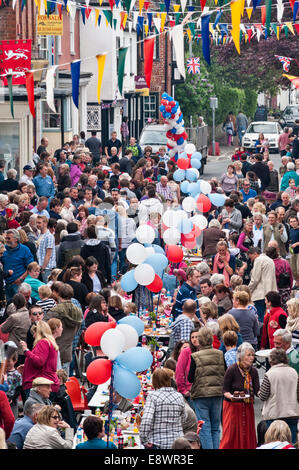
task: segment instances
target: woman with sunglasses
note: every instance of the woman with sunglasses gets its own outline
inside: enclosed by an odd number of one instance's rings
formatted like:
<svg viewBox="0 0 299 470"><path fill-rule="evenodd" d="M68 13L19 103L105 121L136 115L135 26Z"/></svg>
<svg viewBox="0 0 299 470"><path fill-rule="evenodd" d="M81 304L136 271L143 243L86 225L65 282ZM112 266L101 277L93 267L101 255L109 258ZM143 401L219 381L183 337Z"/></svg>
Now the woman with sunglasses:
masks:
<svg viewBox="0 0 299 470"><path fill-rule="evenodd" d="M73 445L73 430L66 422L62 420L60 415L56 408L52 406L43 406L37 414L37 423L29 430L24 443L24 449L71 449ZM61 437L60 430L64 430L65 438Z"/></svg>

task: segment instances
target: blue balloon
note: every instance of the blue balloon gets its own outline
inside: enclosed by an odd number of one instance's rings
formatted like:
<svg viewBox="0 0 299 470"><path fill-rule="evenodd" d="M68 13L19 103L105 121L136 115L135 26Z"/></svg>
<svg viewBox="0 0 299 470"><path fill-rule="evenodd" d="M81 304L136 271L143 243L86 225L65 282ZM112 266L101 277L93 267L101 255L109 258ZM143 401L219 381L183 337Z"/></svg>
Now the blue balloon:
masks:
<svg viewBox="0 0 299 470"><path fill-rule="evenodd" d="M192 182L196 182L197 180L197 176L195 172L191 170L193 169L191 168L192 169L187 169L186 172L186 177L188 181Z"/></svg>
<svg viewBox="0 0 299 470"><path fill-rule="evenodd" d="M215 193L209 193L208 196L211 202L214 206L219 207L223 206L226 198L225 197L223 194Z"/></svg>
<svg viewBox="0 0 299 470"><path fill-rule="evenodd" d="M180 181L184 180L185 176L185 170L179 169L177 170L173 173L173 177L176 182L182 182Z"/></svg>
<svg viewBox="0 0 299 470"><path fill-rule="evenodd" d="M192 155L191 162L191 167L196 169L200 169L201 167L201 161L198 159L194 159Z"/></svg>
<svg viewBox="0 0 299 470"><path fill-rule="evenodd" d="M181 114L179 118L178 118L176 122L179 123L183 120L183 115Z"/></svg>
<svg viewBox="0 0 299 470"><path fill-rule="evenodd" d="M202 154L199 152L194 152L191 157L191 159L201 160L202 158Z"/></svg>
<svg viewBox="0 0 299 470"><path fill-rule="evenodd" d="M165 106L163 105L161 105L160 108L161 113L163 113L165 110Z"/></svg>
<svg viewBox="0 0 299 470"><path fill-rule="evenodd" d="M193 197L199 193L200 193L200 185L197 183L192 182L191 184L190 182L189 189L189 194Z"/></svg>
<svg viewBox="0 0 299 470"><path fill-rule="evenodd" d="M167 114L166 112L164 116L167 118L170 118L171 117L171 113L167 112Z"/></svg>
<svg viewBox="0 0 299 470"><path fill-rule="evenodd" d="M191 232L193 228L193 224L191 220L189 219L184 219L179 223L178 228L183 234L187 234Z"/></svg>
<svg viewBox="0 0 299 470"><path fill-rule="evenodd" d="M184 138L182 137L177 140L177 145L180 145L184 143Z"/></svg>
<svg viewBox="0 0 299 470"><path fill-rule="evenodd" d="M172 128L171 131L172 134L176 134L177 130L174 128Z"/></svg>
<svg viewBox="0 0 299 470"><path fill-rule="evenodd" d="M165 252L161 246L154 244L150 245L154 248L155 253L159 253L163 255L165 255Z"/></svg>
<svg viewBox="0 0 299 470"><path fill-rule="evenodd" d="M144 328L144 324L141 319L134 315L131 315L127 316L118 321L119 324L126 324L132 326L137 332L138 336L140 336L143 334Z"/></svg>
<svg viewBox="0 0 299 470"><path fill-rule="evenodd" d="M139 347L133 347L116 357L115 362L120 365L134 372L142 372L148 369L152 364L153 358L151 354L148 349Z"/></svg>
<svg viewBox="0 0 299 470"><path fill-rule="evenodd" d="M116 364L113 366L114 378L113 386L116 391L123 397L128 399L132 399L136 398L139 394L141 389L141 385L139 380L137 376L132 372Z"/></svg>
<svg viewBox="0 0 299 470"><path fill-rule="evenodd" d="M127 272L122 276L121 281L121 285L122 289L126 292L131 292L137 288L138 284L134 277L134 270L135 272L134 268L133 270Z"/></svg>
<svg viewBox="0 0 299 470"><path fill-rule="evenodd" d="M167 99L168 95L165 91L162 95L163 100L164 99Z"/></svg>
<svg viewBox="0 0 299 470"><path fill-rule="evenodd" d="M154 254L149 256L145 259L143 263L150 264L148 265L152 266L156 274L160 275L161 274L162 276L162 272L168 265L168 261L167 257L163 254L156 253Z"/></svg>
<svg viewBox="0 0 299 470"><path fill-rule="evenodd" d="M183 193L188 194L189 190L189 183L188 181L184 181L180 184L180 188Z"/></svg>

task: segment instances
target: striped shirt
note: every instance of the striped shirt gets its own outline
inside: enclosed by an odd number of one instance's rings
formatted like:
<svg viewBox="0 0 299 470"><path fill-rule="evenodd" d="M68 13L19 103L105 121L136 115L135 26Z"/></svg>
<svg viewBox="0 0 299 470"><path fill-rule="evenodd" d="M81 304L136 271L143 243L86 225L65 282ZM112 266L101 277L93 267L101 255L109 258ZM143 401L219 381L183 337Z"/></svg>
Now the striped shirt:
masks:
<svg viewBox="0 0 299 470"><path fill-rule="evenodd" d="M48 310L52 309L56 304L55 300L51 298L47 298L49 299L40 300L36 302L36 305L41 307L45 316L48 311Z"/></svg>
<svg viewBox="0 0 299 470"><path fill-rule="evenodd" d="M44 268L47 269L52 269L56 268L56 258L55 241L54 237L50 232L48 229L47 232L43 235L41 235L37 242L38 247L37 252L37 257L39 265L42 266L45 258L47 249L52 248L51 256L49 260L48 265Z"/></svg>

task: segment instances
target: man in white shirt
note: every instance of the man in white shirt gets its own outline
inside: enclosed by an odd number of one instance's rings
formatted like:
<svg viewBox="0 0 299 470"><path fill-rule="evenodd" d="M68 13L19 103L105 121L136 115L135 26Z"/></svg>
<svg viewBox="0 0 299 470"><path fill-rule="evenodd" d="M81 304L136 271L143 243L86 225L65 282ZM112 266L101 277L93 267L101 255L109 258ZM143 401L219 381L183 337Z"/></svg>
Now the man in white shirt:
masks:
<svg viewBox="0 0 299 470"><path fill-rule="evenodd" d="M33 168L29 165L25 165L23 169L23 174L20 179L19 182L19 184L24 183L28 184L26 185L33 184L32 178L33 174Z"/></svg>
<svg viewBox="0 0 299 470"><path fill-rule="evenodd" d="M263 253L264 244L263 223L263 218L262 214L258 213L255 213L253 217L254 224L253 227L253 237L254 247L258 246L261 250Z"/></svg>

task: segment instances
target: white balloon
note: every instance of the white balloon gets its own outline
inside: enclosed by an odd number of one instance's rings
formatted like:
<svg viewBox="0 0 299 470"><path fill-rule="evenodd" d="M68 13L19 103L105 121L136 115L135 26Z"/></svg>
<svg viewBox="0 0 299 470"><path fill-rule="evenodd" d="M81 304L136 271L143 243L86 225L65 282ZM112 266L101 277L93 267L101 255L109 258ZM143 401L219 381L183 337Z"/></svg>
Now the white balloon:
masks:
<svg viewBox="0 0 299 470"><path fill-rule="evenodd" d="M177 224L177 217L176 213L178 212L171 210L166 210L163 215L162 218L162 222L168 227L175 227Z"/></svg>
<svg viewBox="0 0 299 470"><path fill-rule="evenodd" d="M126 252L126 256L129 262L135 265L137 265L141 263L145 260L148 255L147 254L146 249L142 244L138 243L133 243L127 248Z"/></svg>
<svg viewBox="0 0 299 470"><path fill-rule="evenodd" d="M188 169L193 171L192 172L196 174L196 178L198 179L199 177L199 173L198 169L194 168L192 168Z"/></svg>
<svg viewBox="0 0 299 470"><path fill-rule="evenodd" d="M176 217L176 227L178 224L178 222L182 222L181 221L188 218L188 214L183 210L180 209L180 210L175 211Z"/></svg>
<svg viewBox="0 0 299 470"><path fill-rule="evenodd" d="M167 142L168 145L172 147L175 147L176 145L176 141L175 141L168 139Z"/></svg>
<svg viewBox="0 0 299 470"><path fill-rule="evenodd" d="M202 230L206 228L208 224L208 222L206 218L203 215L197 214L195 216L191 217L192 222Z"/></svg>
<svg viewBox="0 0 299 470"><path fill-rule="evenodd" d="M123 335L125 339L125 343L123 351L125 351L133 347L136 347L138 343L138 334L135 328L134 329L131 325L123 324L119 324L116 326L116 330L120 330Z"/></svg>
<svg viewBox="0 0 299 470"><path fill-rule="evenodd" d="M173 227L166 230L165 231L163 235L163 239L166 244L170 245L174 245L178 244L181 239L181 233L175 228Z"/></svg>
<svg viewBox="0 0 299 470"><path fill-rule="evenodd" d="M190 143L189 143L188 144L187 143L185 147L185 151L187 154L191 154L195 152L196 150L196 148L194 144Z"/></svg>
<svg viewBox="0 0 299 470"><path fill-rule="evenodd" d="M102 351L110 360L114 360L124 349L125 345L125 338L123 334L120 330L115 328L108 330L103 334L101 339L100 346Z"/></svg>
<svg viewBox="0 0 299 470"><path fill-rule="evenodd" d="M196 202L193 197L185 197L187 198L183 199L182 205L183 209L187 212L191 212L195 210L196 208Z"/></svg>
<svg viewBox="0 0 299 470"><path fill-rule="evenodd" d="M150 226L146 224L141 224L136 231L136 237L139 242L143 244L145 243L149 243L149 244L153 243L153 242L155 238L155 233L154 229Z"/></svg>
<svg viewBox="0 0 299 470"><path fill-rule="evenodd" d="M174 150L169 150L168 154L170 158L174 157L176 153L176 151Z"/></svg>
<svg viewBox="0 0 299 470"><path fill-rule="evenodd" d="M155 278L155 272L152 266L148 265L150 264L143 263L136 267L134 271L134 275L136 282L141 285L145 286L153 282Z"/></svg>
<svg viewBox="0 0 299 470"><path fill-rule="evenodd" d="M207 194L211 193L212 189L210 183L204 180L200 180L200 189L203 194Z"/></svg>

